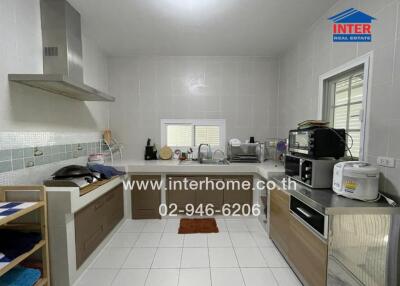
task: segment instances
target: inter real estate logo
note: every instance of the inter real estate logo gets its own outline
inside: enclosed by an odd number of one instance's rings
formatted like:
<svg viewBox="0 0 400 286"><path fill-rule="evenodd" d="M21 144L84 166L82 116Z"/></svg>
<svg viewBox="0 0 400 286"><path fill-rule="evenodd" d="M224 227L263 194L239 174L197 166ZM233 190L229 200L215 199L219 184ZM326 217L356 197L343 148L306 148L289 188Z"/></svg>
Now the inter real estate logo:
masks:
<svg viewBox="0 0 400 286"><path fill-rule="evenodd" d="M333 42L371 42L372 38L372 22L375 18L353 8L351 8L327 19L333 21Z"/></svg>

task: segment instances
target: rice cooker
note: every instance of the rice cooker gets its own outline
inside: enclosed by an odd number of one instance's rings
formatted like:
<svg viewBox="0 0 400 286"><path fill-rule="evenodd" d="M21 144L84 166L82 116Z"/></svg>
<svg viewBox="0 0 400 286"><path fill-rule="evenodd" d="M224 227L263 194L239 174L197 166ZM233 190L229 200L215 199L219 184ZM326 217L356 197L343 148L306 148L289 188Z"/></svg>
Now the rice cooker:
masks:
<svg viewBox="0 0 400 286"><path fill-rule="evenodd" d="M333 191L339 195L349 198L365 201L369 201L376 200L379 196L378 190L379 182L379 172L378 168L373 166L368 163L359 161L350 161L346 162L342 162L335 164L333 178Z"/></svg>

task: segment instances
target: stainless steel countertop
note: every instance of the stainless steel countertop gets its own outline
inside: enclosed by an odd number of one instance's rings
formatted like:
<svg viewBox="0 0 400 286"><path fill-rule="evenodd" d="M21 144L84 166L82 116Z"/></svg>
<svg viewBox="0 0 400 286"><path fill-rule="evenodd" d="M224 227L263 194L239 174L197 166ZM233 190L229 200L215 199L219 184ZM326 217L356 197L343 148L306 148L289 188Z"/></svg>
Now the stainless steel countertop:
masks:
<svg viewBox="0 0 400 286"><path fill-rule="evenodd" d="M313 189L299 183L295 182L297 188L289 188L284 190L282 181L285 176L272 176L271 178L277 185L280 188L292 196L302 201L319 212L326 215L341 214L400 214L400 207L391 207L384 198L383 198L377 202L366 202L354 200L339 196L330 189Z"/></svg>

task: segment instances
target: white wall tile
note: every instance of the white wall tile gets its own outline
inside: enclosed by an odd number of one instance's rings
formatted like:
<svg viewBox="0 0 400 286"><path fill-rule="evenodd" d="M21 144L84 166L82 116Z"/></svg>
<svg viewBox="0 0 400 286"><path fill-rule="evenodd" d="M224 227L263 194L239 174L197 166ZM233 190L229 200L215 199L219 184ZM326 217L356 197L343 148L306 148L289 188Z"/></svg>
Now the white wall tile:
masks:
<svg viewBox="0 0 400 286"><path fill-rule="evenodd" d="M376 156L389 156L399 159L400 151L400 138L394 129L399 129L398 123L399 115L398 111L399 99L398 93L400 74L400 42L398 41L399 29L396 36L396 25L398 25L399 1L382 0L374 1L340 0L330 9L304 34L304 38L295 43L280 59L278 110L278 136L287 138L287 132L302 120L316 118L317 114L317 107L319 76L324 73L370 51L374 53L372 76L372 82L369 124L370 132L368 140L368 158L375 158L370 161L376 163ZM373 24L373 42L355 44L332 43L331 23L326 18L351 7L362 10L378 19ZM395 174L398 169L384 169L382 189L400 200L400 185ZM310 47L303 39L313 39L313 48L310 56ZM305 88L300 85L305 82L311 82L310 86ZM312 63L312 73L309 67Z"/></svg>
<svg viewBox="0 0 400 286"><path fill-rule="evenodd" d="M143 155L143 149L147 138L151 137L156 143L160 145L160 118L222 118L227 120L227 138L236 137L244 140L251 136L255 136L259 141L276 136L276 104L278 77L278 62L274 59L253 57L184 57L144 57L110 58L109 63L110 85L111 93L117 97L117 101L111 105L111 127L114 133L125 145L125 154L127 158L141 159Z"/></svg>

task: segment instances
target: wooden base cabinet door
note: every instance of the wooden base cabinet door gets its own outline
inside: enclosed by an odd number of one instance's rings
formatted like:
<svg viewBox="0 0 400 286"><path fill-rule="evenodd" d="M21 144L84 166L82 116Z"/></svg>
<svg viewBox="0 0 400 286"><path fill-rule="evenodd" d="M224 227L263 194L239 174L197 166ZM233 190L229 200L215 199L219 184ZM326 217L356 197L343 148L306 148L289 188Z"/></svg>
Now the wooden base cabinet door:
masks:
<svg viewBox="0 0 400 286"><path fill-rule="evenodd" d="M135 184L134 188L131 193L132 209L132 215L133 219L157 219L161 218L159 211L159 207L161 203L161 189L157 188L158 184L160 187L161 180L161 176L140 175L142 176L131 176L132 181L137 182L143 186L141 189Z"/></svg>
<svg viewBox="0 0 400 286"><path fill-rule="evenodd" d="M187 205L190 204L196 208L197 206L196 199L196 195L197 189L192 186L197 187L199 178L194 176L190 177L186 176L178 176L172 175L167 177L167 205L176 204L178 211L185 211ZM196 185L191 185L190 181L196 181ZM185 178L187 183L184 183ZM169 211L173 210L171 207Z"/></svg>
<svg viewBox="0 0 400 286"><path fill-rule="evenodd" d="M81 266L86 259L97 247L102 241L106 235L105 228L104 216L104 212L103 208L105 201L103 197L101 197L84 208L76 213L75 214L75 233L76 255L76 259L77 269Z"/></svg>
<svg viewBox="0 0 400 286"><path fill-rule="evenodd" d="M327 244L319 238L319 237L306 227L294 217L290 214L290 230L292 235L289 239L289 260L294 264L296 268L310 286L325 286L327 279Z"/></svg>
<svg viewBox="0 0 400 286"><path fill-rule="evenodd" d="M271 238L284 253L288 255L289 248L288 241L290 238L291 234L289 226L290 213L289 212L289 207L290 196L286 193L278 189L270 190L270 231L269 233Z"/></svg>
<svg viewBox="0 0 400 286"><path fill-rule="evenodd" d="M123 188L121 184L100 197L80 210L74 215L75 227L76 262L78 269L90 255L119 222L123 219L124 213L123 192Z"/></svg>
<svg viewBox="0 0 400 286"><path fill-rule="evenodd" d="M243 209L243 205L248 205L251 211L253 200L253 190L252 192L253 184L253 176L226 176L225 179L224 204L227 204L231 206L231 211L241 215ZM240 209L238 212L238 208L233 205L238 204L240 205ZM249 189L246 187L249 186Z"/></svg>
<svg viewBox="0 0 400 286"><path fill-rule="evenodd" d="M105 213L105 231L108 233L123 219L124 215L124 202L123 185L121 184L105 195L105 205L104 209Z"/></svg>
<svg viewBox="0 0 400 286"><path fill-rule="evenodd" d="M224 182L224 180L225 179L216 177L208 176L208 179L210 183L207 187L204 182L196 193L196 204L198 205L202 204L204 209L207 205L208 204L212 204L214 210L221 210L222 208L224 196L224 190L222 189L218 189L219 187L218 183L219 184L223 186ZM200 179L205 182L205 177Z"/></svg>

